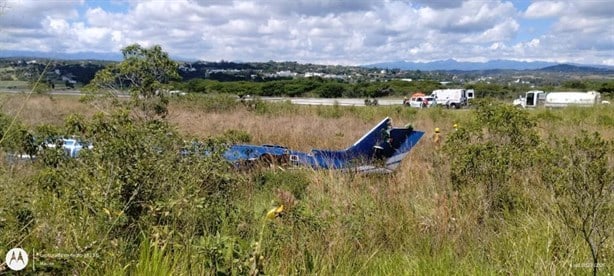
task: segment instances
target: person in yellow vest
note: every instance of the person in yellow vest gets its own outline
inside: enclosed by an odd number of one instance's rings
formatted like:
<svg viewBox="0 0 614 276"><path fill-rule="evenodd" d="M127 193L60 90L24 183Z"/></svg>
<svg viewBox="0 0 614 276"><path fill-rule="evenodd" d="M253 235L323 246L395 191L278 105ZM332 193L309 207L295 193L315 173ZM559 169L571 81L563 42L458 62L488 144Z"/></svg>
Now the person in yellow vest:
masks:
<svg viewBox="0 0 614 276"><path fill-rule="evenodd" d="M441 138L440 134L440 130L437 126L437 128L435 128L435 133L433 135L433 142L437 145L441 144L440 143Z"/></svg>

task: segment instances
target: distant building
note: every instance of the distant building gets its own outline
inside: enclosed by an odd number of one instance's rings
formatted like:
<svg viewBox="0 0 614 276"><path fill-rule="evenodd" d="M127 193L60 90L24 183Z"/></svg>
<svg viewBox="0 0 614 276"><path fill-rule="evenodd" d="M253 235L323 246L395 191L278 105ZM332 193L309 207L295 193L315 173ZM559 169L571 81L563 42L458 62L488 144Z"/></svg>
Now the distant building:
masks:
<svg viewBox="0 0 614 276"><path fill-rule="evenodd" d="M306 78L313 77L321 77L325 74L322 73L312 72L308 72L304 74L305 79Z"/></svg>
<svg viewBox="0 0 614 276"><path fill-rule="evenodd" d="M274 74L278 77L293 77L297 75L298 74L290 71L279 71Z"/></svg>
<svg viewBox="0 0 614 276"><path fill-rule="evenodd" d="M76 84L76 81L72 79L68 76L62 76L62 81L67 82L71 84Z"/></svg>

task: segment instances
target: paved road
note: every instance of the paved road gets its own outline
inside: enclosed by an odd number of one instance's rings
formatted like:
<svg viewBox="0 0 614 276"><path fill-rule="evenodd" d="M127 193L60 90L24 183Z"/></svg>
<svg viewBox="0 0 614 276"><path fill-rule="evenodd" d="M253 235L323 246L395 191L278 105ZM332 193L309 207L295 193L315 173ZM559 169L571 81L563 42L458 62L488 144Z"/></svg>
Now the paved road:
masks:
<svg viewBox="0 0 614 276"><path fill-rule="evenodd" d="M340 106L365 106L365 99L349 98L339 98L335 99L321 98L299 98L265 97L260 98L265 101L278 102L285 101L289 101L293 104L304 105L334 105L336 104ZM404 99L378 99L378 105L401 105L403 100Z"/></svg>
<svg viewBox="0 0 614 276"><path fill-rule="evenodd" d="M48 93L48 94L57 95L65 95L78 96L82 93L78 90L65 90L67 91L61 90L56 90ZM31 91L26 90L12 89L2 89L1 91L0 89L0 93L17 94L26 94L30 92Z"/></svg>
<svg viewBox="0 0 614 276"><path fill-rule="evenodd" d="M81 96L83 95L80 90L52 90L54 91L46 92L46 94L54 95L75 96ZM25 94L30 92L26 90L5 89L2 89L1 88L0 93L19 94ZM118 96L121 97L128 97L130 96L126 94L122 94Z"/></svg>
<svg viewBox="0 0 614 276"><path fill-rule="evenodd" d="M300 98L278 97L261 97L262 100L272 102L278 102L289 101L293 104L304 105L334 105L336 104L340 106L365 106L364 98L339 98L335 99L323 98ZM80 96L82 91L76 90L56 90L47 93L53 95ZM378 99L378 105L401 105L403 100L402 97L398 99ZM23 93L27 93L27 91L19 90L10 90L2 89L0 93L11 93L16 94ZM122 95L119 97L128 97L128 95Z"/></svg>

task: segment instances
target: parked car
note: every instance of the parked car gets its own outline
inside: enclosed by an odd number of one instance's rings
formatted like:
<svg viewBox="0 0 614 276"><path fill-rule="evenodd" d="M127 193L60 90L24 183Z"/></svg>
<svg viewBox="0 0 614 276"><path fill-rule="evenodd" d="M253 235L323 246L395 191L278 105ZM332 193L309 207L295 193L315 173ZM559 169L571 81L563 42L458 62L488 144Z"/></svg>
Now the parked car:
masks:
<svg viewBox="0 0 614 276"><path fill-rule="evenodd" d="M418 108L424 108L424 107L428 108L432 107L436 105L436 101L434 97L423 95L425 94L414 94L409 100L407 104L411 107ZM426 99L426 106L424 106L425 102Z"/></svg>
<svg viewBox="0 0 614 276"><path fill-rule="evenodd" d="M89 150L93 149L93 145L90 143L73 138L59 138L59 139L45 143L44 147L49 148L56 148L56 146L60 146L68 156L73 157L77 157L79 153L82 149L89 149Z"/></svg>

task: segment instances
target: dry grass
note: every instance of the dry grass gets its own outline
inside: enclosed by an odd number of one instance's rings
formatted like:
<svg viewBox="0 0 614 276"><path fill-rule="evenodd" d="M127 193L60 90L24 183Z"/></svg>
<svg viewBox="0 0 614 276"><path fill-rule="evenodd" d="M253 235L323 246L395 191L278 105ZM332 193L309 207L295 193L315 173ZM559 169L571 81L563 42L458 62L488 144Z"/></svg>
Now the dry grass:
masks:
<svg viewBox="0 0 614 276"><path fill-rule="evenodd" d="M200 139L220 134L227 130L243 130L250 134L254 144L278 144L305 151L315 148L341 149L350 145L384 117L392 117L395 127L411 123L415 129L425 131L425 136L406 158L394 174L386 176L363 176L331 171L302 171L308 183L304 197L298 200L310 222L320 223L315 230L299 223L289 226L279 223L275 225L291 238L274 249L275 259L268 260L270 274L298 274L296 269L307 258L306 251L313 255L316 274L359 274L367 272L393 274L448 274L454 270L463 274L487 274L495 272L510 274L542 271L546 274L560 271L564 274L571 272L546 253L539 251L550 246L552 235L544 231L562 225L554 220L548 221L550 214L542 209L506 221L500 229L486 231L477 222L479 199L471 198L460 199L449 187L449 163L430 138L435 127L441 128L444 139L452 130L453 123L466 123L473 112L450 110L419 110L415 113L392 107L341 108L340 116L322 116L326 108L302 106L294 107L279 114L259 113L240 106L223 111L207 111L172 103L168 119L183 134ZM576 136L579 126L590 131L598 131L607 139L614 137L614 127L608 125L608 118L614 118L612 108L592 111L574 109L552 111L557 120L540 119L538 129L545 138L548 134ZM80 103L76 97L50 97L37 95L29 99L19 117L25 123L32 126L40 123L61 124L67 114L76 113L90 116L96 111L88 105ZM269 191L252 183L253 187L244 189L245 197L238 205L258 213L277 195L282 202L295 201L282 190ZM25 98L21 95L0 96L0 110L15 116ZM537 189L526 190L525 197L545 206L540 196L547 193ZM530 111L534 116L543 110Z"/></svg>
<svg viewBox="0 0 614 276"><path fill-rule="evenodd" d="M349 146L380 120L374 121L370 125L355 118L344 117L337 119L328 119L319 117L305 107L305 114L293 114L286 116L277 116L257 115L246 110L239 109L224 113L211 113L195 111L171 110L169 117L171 122L175 124L183 132L193 137L202 138L219 134L229 129L244 130L252 136L252 142L258 144L279 144L301 150L307 150L314 147L329 148L337 148Z"/></svg>
<svg viewBox="0 0 614 276"><path fill-rule="evenodd" d="M86 116L91 116L96 111L88 105L80 102L78 97L68 96L57 96L33 95L26 101L27 97L24 95L0 95L0 111L12 116L18 116L21 121L28 125L49 124L59 125L63 123L64 119L67 115L75 113L82 114Z"/></svg>

